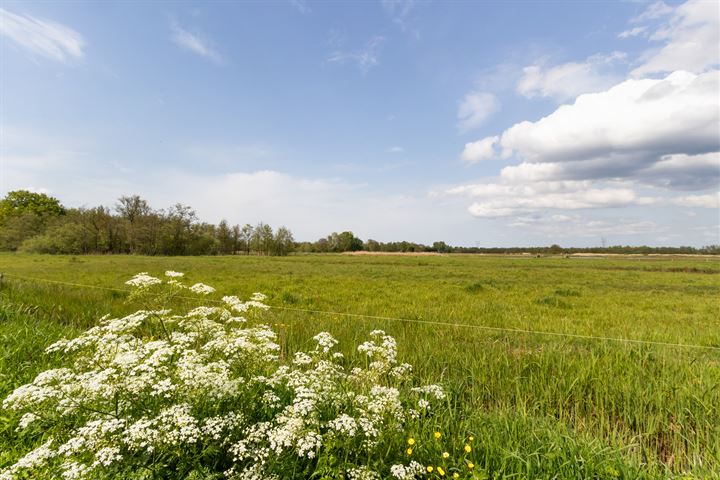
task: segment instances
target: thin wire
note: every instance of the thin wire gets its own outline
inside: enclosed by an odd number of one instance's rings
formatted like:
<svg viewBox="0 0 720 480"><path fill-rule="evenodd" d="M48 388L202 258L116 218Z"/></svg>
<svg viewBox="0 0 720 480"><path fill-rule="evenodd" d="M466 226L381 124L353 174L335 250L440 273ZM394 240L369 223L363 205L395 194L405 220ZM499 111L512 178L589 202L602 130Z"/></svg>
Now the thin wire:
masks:
<svg viewBox="0 0 720 480"><path fill-rule="evenodd" d="M598 336L577 334L502 327L496 327L463 323L454 323L393 317L310 309L268 305L271 309L292 311L317 314L389 321L459 328L471 328L491 331L573 338L591 340L597 340L649 345L660 346L702 349L720 351L720 347L704 345L677 343L615 337ZM76 287L130 293L130 290L103 286L82 284L32 277L4 273L9 276L22 280L51 283ZM183 296L175 296L179 298L194 301L210 302L222 304L221 300Z"/></svg>

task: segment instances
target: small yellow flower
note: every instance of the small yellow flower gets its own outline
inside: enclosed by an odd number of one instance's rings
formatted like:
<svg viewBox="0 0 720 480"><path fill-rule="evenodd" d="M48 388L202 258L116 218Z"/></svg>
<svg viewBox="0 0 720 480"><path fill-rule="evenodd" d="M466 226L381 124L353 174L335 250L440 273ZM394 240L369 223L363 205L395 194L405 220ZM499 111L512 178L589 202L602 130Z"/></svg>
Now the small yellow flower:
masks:
<svg viewBox="0 0 720 480"><path fill-rule="evenodd" d="M471 446L468 444L467 443L464 447L464 449L466 453L470 453L472 450Z"/></svg>
<svg viewBox="0 0 720 480"><path fill-rule="evenodd" d="M408 445L412 445L411 446L415 444L416 443L414 438L409 438L407 441Z"/></svg>
<svg viewBox="0 0 720 480"><path fill-rule="evenodd" d="M427 470L429 474L430 473L433 471L433 467L431 466L427 466Z"/></svg>
<svg viewBox="0 0 720 480"><path fill-rule="evenodd" d="M453 479L456 479L460 478L460 475L456 472L454 473L453 474Z"/></svg>
<svg viewBox="0 0 720 480"><path fill-rule="evenodd" d="M443 452L442 454L442 458L445 459L449 458L450 454L447 452Z"/></svg>
<svg viewBox="0 0 720 480"><path fill-rule="evenodd" d="M412 455L413 451L413 449L412 448L408 448L406 451L407 455Z"/></svg>
<svg viewBox="0 0 720 480"><path fill-rule="evenodd" d="M434 431L434 437L437 439L441 438L441 436L442 436L440 432L436 431L435 433Z"/></svg>
<svg viewBox="0 0 720 480"><path fill-rule="evenodd" d="M468 462L467 465L469 469L473 469L474 468L474 464L472 462Z"/></svg>
<svg viewBox="0 0 720 480"><path fill-rule="evenodd" d="M474 441L474 436L470 436L469 439L469 441L472 441L470 442Z"/></svg>
<svg viewBox="0 0 720 480"><path fill-rule="evenodd" d="M444 476L445 474L445 472L443 468L439 466L438 465L437 470L440 476Z"/></svg>

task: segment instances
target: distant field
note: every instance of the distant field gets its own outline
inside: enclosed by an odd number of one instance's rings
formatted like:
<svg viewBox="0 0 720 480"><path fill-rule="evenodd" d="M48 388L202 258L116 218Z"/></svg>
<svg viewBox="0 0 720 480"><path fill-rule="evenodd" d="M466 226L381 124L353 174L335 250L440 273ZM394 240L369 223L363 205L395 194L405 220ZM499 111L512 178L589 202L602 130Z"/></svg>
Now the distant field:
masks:
<svg viewBox="0 0 720 480"><path fill-rule="evenodd" d="M413 364L421 381L444 383L452 393L460 417L446 419L444 427L474 430L487 453L479 471L494 479L514 474L527 478L582 478L582 464L597 463L598 478L654 478L684 474L702 478L720 478L720 349L627 343L616 341L474 328L515 329L720 348L720 259L679 257L587 258L537 258L454 255L417 256L319 255L280 257L195 257L53 256L0 254L0 272L6 273L0 292L0 397L49 366L40 353L52 340L89 326L106 313L122 314L133 311L121 292L23 280L29 277L110 288L124 288L123 282L140 270L159 275L167 269L185 271L190 282L200 281L218 288L215 298L232 293L242 297L257 291L267 293L270 306L285 307L268 312L268 322L280 324L287 352L306 346L310 336L325 329L337 337L348 354L373 329L382 328L397 338L403 360ZM13 432L13 418L0 410L0 468L14 458L13 447L31 441ZM350 317L341 312L407 320ZM304 309L336 313L311 313Z"/></svg>

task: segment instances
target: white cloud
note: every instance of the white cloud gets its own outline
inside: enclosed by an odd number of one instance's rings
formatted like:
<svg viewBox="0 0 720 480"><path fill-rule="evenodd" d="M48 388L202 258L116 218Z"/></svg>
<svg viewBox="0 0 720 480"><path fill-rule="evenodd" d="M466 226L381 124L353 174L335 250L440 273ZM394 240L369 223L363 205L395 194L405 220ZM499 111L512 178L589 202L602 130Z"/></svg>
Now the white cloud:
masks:
<svg viewBox="0 0 720 480"><path fill-rule="evenodd" d="M602 92L580 95L573 104L561 106L547 116L534 122L526 121L514 125L500 135L487 137L466 145L461 157L471 164L486 159L514 157L521 162L501 169L499 177L473 184L449 188L439 194L469 197L472 201L468 211L478 218L492 218L543 215L547 210L561 216L566 211L642 206L713 206L718 202L715 193L673 197L669 190L717 190L720 179L720 96L720 71L703 73L675 72L662 79L627 80Z"/></svg>
<svg viewBox="0 0 720 480"><path fill-rule="evenodd" d="M720 191L712 194L696 195L692 195L677 197L671 200L672 203L679 206L688 207L695 207L716 209L720 208Z"/></svg>
<svg viewBox="0 0 720 480"><path fill-rule="evenodd" d="M35 54L60 62L65 62L71 57L82 58L84 54L84 40L78 32L66 26L55 22L26 15L19 15L0 8L0 36L5 36L21 47Z"/></svg>
<svg viewBox="0 0 720 480"><path fill-rule="evenodd" d="M465 162L471 164L477 163L484 160L490 160L496 158L496 146L498 145L500 138L499 136L490 136L482 139L478 141L465 144L464 150L461 155L461 159Z"/></svg>
<svg viewBox="0 0 720 480"><path fill-rule="evenodd" d="M474 200L468 209L473 216L484 218L497 218L543 212L547 210L573 210L622 207L644 203L648 203L648 199L641 198L630 188L606 186L591 187L589 182L539 182L520 184L496 183L486 183L466 185L445 190L445 194L466 196Z"/></svg>
<svg viewBox="0 0 720 480"><path fill-rule="evenodd" d="M397 146L392 146L387 149L386 152L391 153L404 153L405 149L403 147Z"/></svg>
<svg viewBox="0 0 720 480"><path fill-rule="evenodd" d="M340 64L352 64L359 68L363 73L367 73L372 67L379 65L379 57L381 48L385 40L383 36L374 36L367 42L363 48L353 51L337 50L333 52L326 58L326 62Z"/></svg>
<svg viewBox="0 0 720 480"><path fill-rule="evenodd" d="M216 63L224 63L224 59L222 55L213 48L209 42L201 37L186 30L176 23L172 22L171 27L172 33L171 38L174 43L182 48L209 59Z"/></svg>
<svg viewBox="0 0 720 480"><path fill-rule="evenodd" d="M635 27L624 31L619 34L618 33L618 37L623 39L638 36L643 34L647 32L648 28L647 26L642 26L638 27Z"/></svg>
<svg viewBox="0 0 720 480"><path fill-rule="evenodd" d="M633 70L632 74L638 77L649 74L685 70L693 72L702 72L709 68L716 67L720 62L720 7L716 1L700 0L691 0L675 8L668 21L655 30L649 39L666 43L658 50L647 52L644 57L642 64ZM640 19L640 21L658 17L650 15ZM669 13L666 6L660 8L663 14Z"/></svg>
<svg viewBox="0 0 720 480"><path fill-rule="evenodd" d="M489 117L500 109L500 103L496 96L488 92L470 92L464 97L459 106L457 115L458 121L458 126L461 131L466 131L477 128L483 124Z"/></svg>
<svg viewBox="0 0 720 480"><path fill-rule="evenodd" d="M664 17L669 15L673 12L673 8L666 4L662 1L656 1L648 6L641 14L631 19L629 23L640 23L649 21Z"/></svg>
<svg viewBox="0 0 720 480"><path fill-rule="evenodd" d="M662 79L627 80L604 92L579 96L574 104L562 106L549 115L535 122L525 121L514 125L501 135L500 146L505 150L512 151L526 162L554 164L554 167L543 167L547 176L566 178L610 178L627 176L660 160L661 156L676 154L692 155L720 151L720 97L717 92L720 85L720 72L714 71L699 75L678 71ZM537 173L536 167L524 167Z"/></svg>
<svg viewBox="0 0 720 480"><path fill-rule="evenodd" d="M542 62L536 65L528 66L523 69L523 75L517 84L516 89L519 94L528 98L539 97L550 97L562 102L576 97L580 94L605 90L619 81L620 77L616 74L608 73L608 69L618 62L624 62L626 58L626 53L616 51L606 55L595 55L588 58L583 62L570 62L550 67L546 67Z"/></svg>

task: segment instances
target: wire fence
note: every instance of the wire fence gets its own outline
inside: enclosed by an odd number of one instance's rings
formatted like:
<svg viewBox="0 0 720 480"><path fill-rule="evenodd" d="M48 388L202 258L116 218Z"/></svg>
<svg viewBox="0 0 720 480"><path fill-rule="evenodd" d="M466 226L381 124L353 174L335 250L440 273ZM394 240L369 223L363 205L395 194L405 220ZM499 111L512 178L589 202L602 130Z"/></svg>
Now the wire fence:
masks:
<svg viewBox="0 0 720 480"><path fill-rule="evenodd" d="M268 305L270 309L299 312L311 314L347 317L361 319L376 320L452 328L458 328L473 329L505 333L560 337L598 341L655 346L716 351L720 351L720 346L679 343L617 337L578 334L572 333L490 326L466 323L458 323L385 316L302 308L274 305ZM35 277L30 277L13 274L3 273L0 277L0 286L3 280L8 277L31 282L54 284L78 288L83 288L117 292L128 294L132 291L126 289L76 283ZM220 304L224 304L223 300L177 295L176 298L205 303L210 302Z"/></svg>

